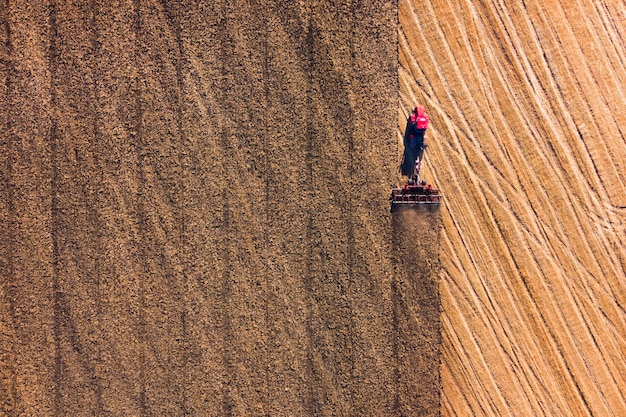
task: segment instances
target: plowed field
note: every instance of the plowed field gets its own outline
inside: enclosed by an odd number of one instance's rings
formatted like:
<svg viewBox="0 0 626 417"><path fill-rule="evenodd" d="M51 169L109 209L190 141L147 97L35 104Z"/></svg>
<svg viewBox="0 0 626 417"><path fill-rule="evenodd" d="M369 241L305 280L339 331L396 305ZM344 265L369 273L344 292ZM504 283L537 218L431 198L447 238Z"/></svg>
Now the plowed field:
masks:
<svg viewBox="0 0 626 417"><path fill-rule="evenodd" d="M0 404L3 415L119 415L270 416L439 415L440 403L439 239L440 217L438 212L390 214L387 198L397 176L396 120L398 101L397 8L394 2L374 1L355 2L193 1L7 1L0 6L1 227L0 234Z"/></svg>

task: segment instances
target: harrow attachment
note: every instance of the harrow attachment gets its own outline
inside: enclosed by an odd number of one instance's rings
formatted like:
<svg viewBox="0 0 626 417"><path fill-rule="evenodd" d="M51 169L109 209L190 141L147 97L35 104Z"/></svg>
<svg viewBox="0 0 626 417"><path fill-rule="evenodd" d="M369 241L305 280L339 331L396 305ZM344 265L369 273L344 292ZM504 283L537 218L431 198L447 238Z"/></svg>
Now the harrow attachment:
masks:
<svg viewBox="0 0 626 417"><path fill-rule="evenodd" d="M414 208L422 206L438 207L441 203L442 196L439 190L434 188L429 183L428 186L424 180L416 184L410 181L401 188L393 188L390 198L392 212L402 208Z"/></svg>

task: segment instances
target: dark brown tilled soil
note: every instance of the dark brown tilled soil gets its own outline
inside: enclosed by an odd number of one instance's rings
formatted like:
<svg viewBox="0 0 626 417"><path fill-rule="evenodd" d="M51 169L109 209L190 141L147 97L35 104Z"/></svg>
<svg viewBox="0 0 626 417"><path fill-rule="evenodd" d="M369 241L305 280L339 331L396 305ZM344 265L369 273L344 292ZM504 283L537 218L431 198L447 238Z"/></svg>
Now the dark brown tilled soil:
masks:
<svg viewBox="0 0 626 417"><path fill-rule="evenodd" d="M441 225L441 218L438 208L421 208L417 210L402 210L392 214L394 251L396 258L394 274L391 285L391 291L393 315L393 329L397 336L394 343L394 354L398 385L403 388L396 393L396 398L404 415L439 415L441 380L437 368L441 353L441 336L439 282L438 275L440 264L437 255L439 251L439 232Z"/></svg>
<svg viewBox="0 0 626 417"><path fill-rule="evenodd" d="M0 328L0 404L5 415L268 415L378 416L439 414L439 302L437 286L439 214L414 213L403 222L389 214L387 196L396 179L397 63L397 8L395 2L284 2L81 1L36 3L5 0L1 9L0 89L1 157Z"/></svg>

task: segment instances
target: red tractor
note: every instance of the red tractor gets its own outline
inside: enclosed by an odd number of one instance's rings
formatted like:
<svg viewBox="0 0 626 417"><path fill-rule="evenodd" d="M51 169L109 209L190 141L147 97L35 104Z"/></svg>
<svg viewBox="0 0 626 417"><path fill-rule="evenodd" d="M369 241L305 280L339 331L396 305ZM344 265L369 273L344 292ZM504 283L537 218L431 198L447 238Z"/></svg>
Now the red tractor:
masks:
<svg viewBox="0 0 626 417"><path fill-rule="evenodd" d="M427 145L425 137L425 133L428 127L429 119L422 106L416 106L408 118L404 138L404 153L401 167L401 171L403 175L408 177L407 183L401 188L397 188L393 189L390 197L392 212L401 207L419 207L425 205L437 207L441 204L441 195L438 189L434 188L424 180L420 180L419 175L423 153Z"/></svg>

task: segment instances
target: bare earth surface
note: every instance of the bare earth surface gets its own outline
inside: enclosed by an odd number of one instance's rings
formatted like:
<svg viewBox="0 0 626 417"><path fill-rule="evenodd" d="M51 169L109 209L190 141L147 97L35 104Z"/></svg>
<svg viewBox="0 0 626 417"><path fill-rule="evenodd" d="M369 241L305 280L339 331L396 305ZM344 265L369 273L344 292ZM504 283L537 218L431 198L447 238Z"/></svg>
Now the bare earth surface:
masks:
<svg viewBox="0 0 626 417"><path fill-rule="evenodd" d="M422 102L431 116L430 142L425 165L446 197L441 245L442 278L442 414L448 416L626 416L626 7L624 1L539 1L403 1L398 2L401 29L399 37L401 106L399 118L401 128L409 106Z"/></svg>
<svg viewBox="0 0 626 417"><path fill-rule="evenodd" d="M27 1L1 0L0 17L0 414L12 416L200 415L213 416L407 416L440 414L439 212L389 214L388 191L396 183L398 82L397 3L376 0L347 2L209 1Z"/></svg>

